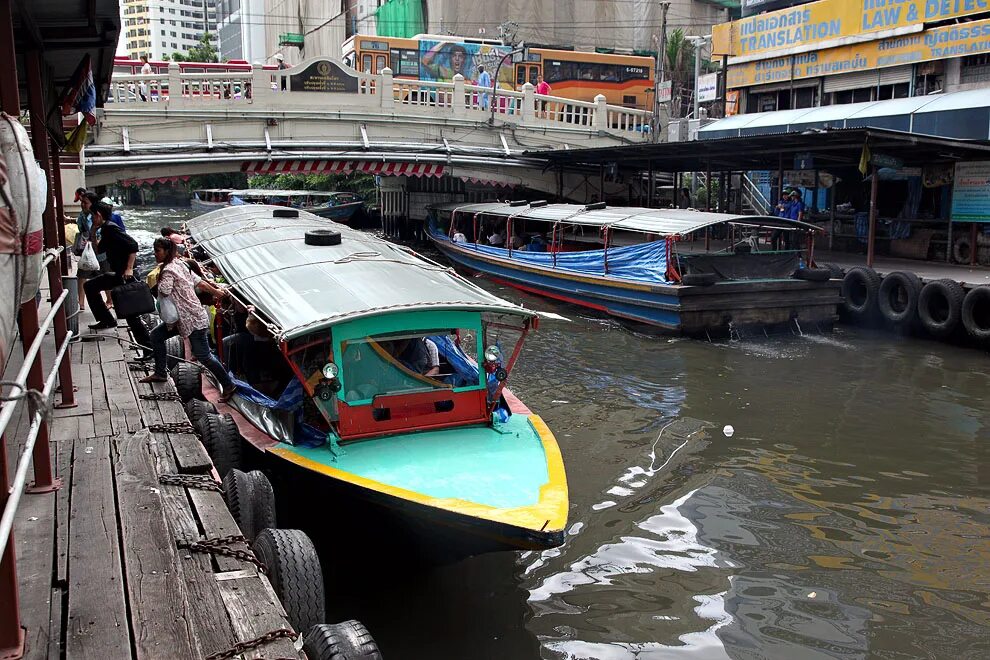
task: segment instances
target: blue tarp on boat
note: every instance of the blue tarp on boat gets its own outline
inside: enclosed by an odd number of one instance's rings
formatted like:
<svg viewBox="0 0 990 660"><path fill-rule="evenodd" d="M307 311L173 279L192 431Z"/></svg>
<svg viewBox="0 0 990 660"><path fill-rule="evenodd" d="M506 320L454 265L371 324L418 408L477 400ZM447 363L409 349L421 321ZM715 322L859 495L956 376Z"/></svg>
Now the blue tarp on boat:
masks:
<svg viewBox="0 0 990 660"><path fill-rule="evenodd" d="M631 246L611 247L607 250L608 277L647 283L669 283L667 276L667 245L665 239ZM551 253L511 250L491 246L469 243L460 243L459 245L480 253L552 269L588 275L606 276L605 267L606 250L596 250ZM438 240L450 242L450 238L434 230L433 236Z"/></svg>

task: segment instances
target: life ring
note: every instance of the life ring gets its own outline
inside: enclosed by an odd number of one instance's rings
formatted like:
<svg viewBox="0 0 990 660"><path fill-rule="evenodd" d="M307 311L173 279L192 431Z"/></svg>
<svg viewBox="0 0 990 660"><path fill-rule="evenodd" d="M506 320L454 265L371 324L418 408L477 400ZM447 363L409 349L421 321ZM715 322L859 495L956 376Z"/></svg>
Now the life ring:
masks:
<svg viewBox="0 0 990 660"><path fill-rule="evenodd" d="M878 298L879 309L882 315L887 321L898 325L908 323L915 318L918 306L918 302L923 285L921 281L915 273L897 271L888 274L884 277L880 286Z"/></svg>
<svg viewBox="0 0 990 660"><path fill-rule="evenodd" d="M929 333L938 338L945 338L951 336L961 323L962 313L962 306L965 295L963 288L955 281L947 279L942 279L929 282L923 288L919 297L918 306L918 315L922 324Z"/></svg>
<svg viewBox="0 0 990 660"><path fill-rule="evenodd" d="M0 113L0 156L6 163L6 182L2 182L0 201L7 207L12 225L5 228L15 230L15 242L2 256L14 255L16 259L6 267L14 269L21 285L15 283L15 291L19 290L19 300L21 304L33 300L38 292L41 278L42 253L44 248L42 215L47 203L47 183L44 172L36 161L27 131L18 120L4 113ZM0 299L12 301L17 296ZM0 279L16 279L6 275ZM0 240L0 245L4 245L6 241ZM0 234L7 233L0 229Z"/></svg>
<svg viewBox="0 0 990 660"><path fill-rule="evenodd" d="M983 342L990 342L990 286L978 286L970 290L966 295L963 301L961 313L961 320L967 332L974 338Z"/></svg>
<svg viewBox="0 0 990 660"><path fill-rule="evenodd" d="M880 277L872 268L864 267L854 267L847 272L843 279L842 288L842 293L845 309L854 317L862 320L866 320L876 314L881 281Z"/></svg>
<svg viewBox="0 0 990 660"><path fill-rule="evenodd" d="M968 236L961 236L954 241L952 251L953 260L957 263L963 264L967 264L971 263L973 246Z"/></svg>

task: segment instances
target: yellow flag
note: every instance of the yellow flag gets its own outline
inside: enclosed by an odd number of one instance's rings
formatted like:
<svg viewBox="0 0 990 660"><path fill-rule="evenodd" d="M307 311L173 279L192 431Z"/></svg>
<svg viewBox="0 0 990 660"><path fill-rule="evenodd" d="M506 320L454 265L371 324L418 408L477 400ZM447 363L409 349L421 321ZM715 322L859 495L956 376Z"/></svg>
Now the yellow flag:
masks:
<svg viewBox="0 0 990 660"><path fill-rule="evenodd" d="M66 145L64 149L65 153L79 153L85 144L88 131L86 122L82 122L71 131L66 137Z"/></svg>
<svg viewBox="0 0 990 660"><path fill-rule="evenodd" d="M869 168L869 162L871 157L871 153L867 142L864 142L862 150L858 168L861 173L865 176Z"/></svg>

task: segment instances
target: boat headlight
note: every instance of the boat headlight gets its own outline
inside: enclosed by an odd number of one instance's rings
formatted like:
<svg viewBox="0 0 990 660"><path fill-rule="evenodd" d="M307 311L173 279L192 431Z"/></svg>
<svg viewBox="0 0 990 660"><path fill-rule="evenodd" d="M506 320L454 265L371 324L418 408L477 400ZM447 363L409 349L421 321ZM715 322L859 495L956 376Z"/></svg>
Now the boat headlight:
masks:
<svg viewBox="0 0 990 660"><path fill-rule="evenodd" d="M493 363L499 361L501 355L500 351L497 346L490 346L485 349L484 357L485 361Z"/></svg>
<svg viewBox="0 0 990 660"><path fill-rule="evenodd" d="M338 366L332 362L328 362L323 366L322 371L323 377L329 380L335 379L338 376L339 370Z"/></svg>

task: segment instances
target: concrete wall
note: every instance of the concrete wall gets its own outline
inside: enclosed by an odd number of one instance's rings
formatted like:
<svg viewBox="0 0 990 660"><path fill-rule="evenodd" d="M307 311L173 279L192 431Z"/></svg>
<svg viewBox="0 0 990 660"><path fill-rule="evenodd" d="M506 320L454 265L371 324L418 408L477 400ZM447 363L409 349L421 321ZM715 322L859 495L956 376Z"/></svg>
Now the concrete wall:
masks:
<svg viewBox="0 0 990 660"><path fill-rule="evenodd" d="M340 58L341 52L340 47L344 39L343 0L265 0L265 51L268 63L276 53L282 53L285 63L292 65L308 58L319 57L329 57ZM302 49L291 46L278 46L279 35L285 33L304 34L305 44Z"/></svg>

